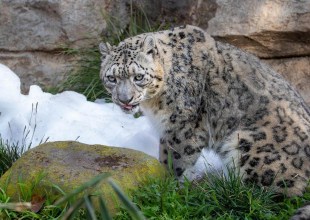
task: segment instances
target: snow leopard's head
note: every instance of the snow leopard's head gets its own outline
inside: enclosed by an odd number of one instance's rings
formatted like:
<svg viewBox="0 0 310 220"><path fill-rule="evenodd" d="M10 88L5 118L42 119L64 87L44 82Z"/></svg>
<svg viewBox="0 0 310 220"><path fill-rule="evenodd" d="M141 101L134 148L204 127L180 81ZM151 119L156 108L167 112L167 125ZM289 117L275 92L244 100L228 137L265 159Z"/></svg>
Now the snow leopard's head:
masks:
<svg viewBox="0 0 310 220"><path fill-rule="evenodd" d="M101 66L100 77L106 89L111 93L113 102L119 105L125 113L136 113L139 109L139 104L144 101L151 99L159 93L163 85L163 67L160 65L158 51L155 38L152 34L144 34L124 40L117 46L111 46L107 43L101 43L99 46L102 57L102 62Z"/></svg>

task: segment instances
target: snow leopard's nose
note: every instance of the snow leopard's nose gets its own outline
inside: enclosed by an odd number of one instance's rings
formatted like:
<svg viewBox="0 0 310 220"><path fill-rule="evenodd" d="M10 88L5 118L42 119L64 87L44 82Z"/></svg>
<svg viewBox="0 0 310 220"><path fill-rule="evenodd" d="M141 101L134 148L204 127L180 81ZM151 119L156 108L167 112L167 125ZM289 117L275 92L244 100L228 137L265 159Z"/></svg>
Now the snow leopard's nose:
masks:
<svg viewBox="0 0 310 220"><path fill-rule="evenodd" d="M117 92L117 97L120 103L125 104L125 105L130 103L133 100L134 96L134 91L133 87L130 82L130 80L126 80L128 79L124 80L121 80L118 85L116 90Z"/></svg>
<svg viewBox="0 0 310 220"><path fill-rule="evenodd" d="M133 96L129 97L125 95L126 96L119 95L118 100L119 98L119 101L123 104L128 104L133 100Z"/></svg>

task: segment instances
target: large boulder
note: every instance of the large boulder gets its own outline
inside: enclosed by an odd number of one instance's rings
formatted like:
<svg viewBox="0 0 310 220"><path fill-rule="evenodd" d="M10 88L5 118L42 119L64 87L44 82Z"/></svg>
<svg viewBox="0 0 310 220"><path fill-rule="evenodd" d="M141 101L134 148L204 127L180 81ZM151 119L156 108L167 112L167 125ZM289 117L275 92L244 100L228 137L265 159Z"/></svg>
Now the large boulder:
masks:
<svg viewBox="0 0 310 220"><path fill-rule="evenodd" d="M10 51L28 51L32 50L41 51L52 51L68 45L79 46L88 46L90 43L95 44L100 40L100 36L106 28L106 22L104 18L104 11L106 4L104 0L94 0L90 1L78 0L17 0L13 1L7 0L1 0L0 32L2 36L0 43L0 49Z"/></svg>
<svg viewBox="0 0 310 220"><path fill-rule="evenodd" d="M83 0L64 0L60 1L56 0L0 0L0 62L8 66L22 78L22 91L26 93L29 89L29 85L38 84L44 87L53 86L60 82L68 71L74 67L77 58L67 53L67 50L95 47L107 31L107 22L108 14L113 14L114 17L118 18L119 26L123 28L129 21L126 9L125 1L120 0L116 1L96 0L87 1ZM18 59L19 65L15 64Z"/></svg>
<svg viewBox="0 0 310 220"><path fill-rule="evenodd" d="M6 191L9 196L16 200L22 195L19 190L18 183L21 181L30 187L39 176L43 174L44 178L33 192L40 195L56 191L51 191L51 185L54 184L58 186L66 192L69 192L98 175L102 173L110 173L114 181L127 193L134 189L136 189L149 178L163 178L165 174L165 170L161 164L154 158L138 151L122 148L117 148L98 145L88 145L77 142L52 142L43 144L26 152L0 179L0 186L6 184L7 189ZM103 193L110 210L114 213L116 205L115 196L112 192L112 189L104 182L102 182L91 191Z"/></svg>
<svg viewBox="0 0 310 220"><path fill-rule="evenodd" d="M0 53L0 63L6 64L8 66L18 74L21 80L21 90L23 94L28 94L31 85L37 85L45 89L52 87L57 85L64 80L66 73L70 72L76 65L76 60L75 56L63 54L61 54L58 52L35 52L37 51L25 52L22 51L18 52L4 52Z"/></svg>
<svg viewBox="0 0 310 220"><path fill-rule="evenodd" d="M217 0L217 7L215 16L208 22L208 27L207 31L216 38L230 43L242 48L262 58L297 56L306 56L310 55L310 1L288 0L283 1L279 0Z"/></svg>

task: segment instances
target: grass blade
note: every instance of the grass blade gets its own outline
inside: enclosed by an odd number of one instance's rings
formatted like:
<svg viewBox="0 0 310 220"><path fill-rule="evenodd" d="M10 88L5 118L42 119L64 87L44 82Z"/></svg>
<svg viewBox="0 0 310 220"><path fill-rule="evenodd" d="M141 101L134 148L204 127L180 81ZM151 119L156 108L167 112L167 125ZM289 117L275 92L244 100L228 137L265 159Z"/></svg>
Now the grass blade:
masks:
<svg viewBox="0 0 310 220"><path fill-rule="evenodd" d="M108 178L111 175L108 173L104 173L97 176L91 180L85 183L70 193L58 200L55 204L56 206L61 204L70 200L78 194L82 192L88 188L95 186L97 184L104 179Z"/></svg>
<svg viewBox="0 0 310 220"><path fill-rule="evenodd" d="M52 188L56 190L57 190L57 193L58 191L61 195L65 196L66 194L59 186L55 184L51 184Z"/></svg>
<svg viewBox="0 0 310 220"><path fill-rule="evenodd" d="M96 214L94 208L94 207L91 200L89 194L88 196L84 196L84 202L90 218L92 220L97 220Z"/></svg>
<svg viewBox="0 0 310 220"><path fill-rule="evenodd" d="M70 207L62 218L62 220L66 220L73 219L73 218L76 214L81 206L83 205L84 201L85 200L81 199L77 201L74 205Z"/></svg>
<svg viewBox="0 0 310 220"><path fill-rule="evenodd" d="M125 195L119 187L119 186L114 183L113 181L109 180L108 181L111 186L112 186L113 190L114 190L129 213L134 220L145 220L146 218L142 215L141 211L137 208L137 206L130 201Z"/></svg>
<svg viewBox="0 0 310 220"><path fill-rule="evenodd" d="M104 201L102 197L100 197L98 198L100 207L100 213L103 220L112 220L112 219L106 206Z"/></svg>

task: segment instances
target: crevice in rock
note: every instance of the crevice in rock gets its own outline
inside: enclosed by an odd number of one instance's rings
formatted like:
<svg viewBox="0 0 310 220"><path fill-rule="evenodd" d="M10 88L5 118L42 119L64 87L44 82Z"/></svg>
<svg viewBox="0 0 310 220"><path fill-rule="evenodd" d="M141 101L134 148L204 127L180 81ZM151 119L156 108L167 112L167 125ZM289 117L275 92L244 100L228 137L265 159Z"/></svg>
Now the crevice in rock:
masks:
<svg viewBox="0 0 310 220"><path fill-rule="evenodd" d="M67 50L63 49L59 49L47 50L42 49L26 50L6 50L0 49L0 55L10 54L14 54L31 53L47 53L53 55L51 54L56 54L63 53Z"/></svg>
<svg viewBox="0 0 310 220"><path fill-rule="evenodd" d="M259 57L260 59L265 60L281 59L287 59L302 58L310 58L310 54L305 54L307 55L300 54L302 55L282 56L266 57L267 58L263 57Z"/></svg>

